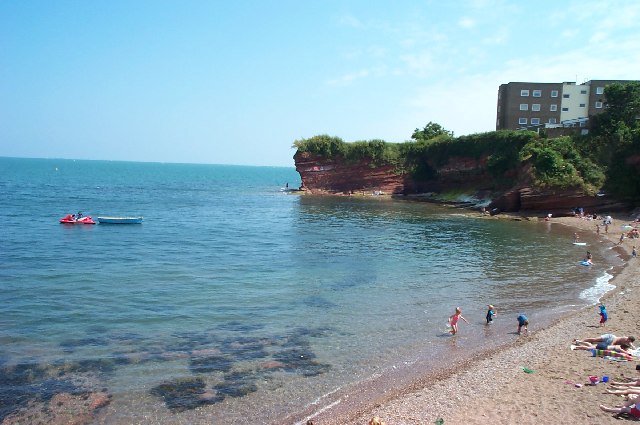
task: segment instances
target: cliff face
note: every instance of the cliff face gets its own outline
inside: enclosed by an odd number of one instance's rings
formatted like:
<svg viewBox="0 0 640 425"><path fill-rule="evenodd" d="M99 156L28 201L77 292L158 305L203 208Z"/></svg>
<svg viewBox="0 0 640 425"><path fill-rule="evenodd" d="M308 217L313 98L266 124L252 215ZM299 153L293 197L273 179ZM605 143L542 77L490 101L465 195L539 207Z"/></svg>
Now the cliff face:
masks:
<svg viewBox="0 0 640 425"><path fill-rule="evenodd" d="M348 194L354 192L382 192L396 194L403 194L406 181L404 176L395 174L392 166L378 167L373 167L366 160L356 164L348 164L339 159L328 160L322 157L314 156L307 153L297 153L294 157L296 168L301 177L304 189L313 194Z"/></svg>
<svg viewBox="0 0 640 425"><path fill-rule="evenodd" d="M472 198L485 200L485 205L489 202L489 208L507 212L526 211L540 211L557 215L568 215L575 207L583 207L586 212L601 212L625 209L630 206L606 196L590 196L576 190L554 191L536 191L528 185L528 169L511 170L504 177L513 184L507 188L500 186L487 171L487 158L476 159L465 157L452 157L446 164L438 166L429 163L432 172L430 176L420 180L415 179L406 174L397 173L393 166L376 167L366 161L355 163L348 163L340 158L327 159L304 152L297 152L294 157L296 168L301 177L304 190L312 194L346 195L351 193L364 194L373 194L412 195L430 193L454 192L467 194Z"/></svg>
<svg viewBox="0 0 640 425"><path fill-rule="evenodd" d="M297 152L294 157L296 169L300 175L305 189L309 192L315 194L346 194L360 192L384 192L388 194L404 195L431 192L438 192L454 189L490 189L493 185L492 178L486 172L486 157L479 160L471 158L453 158L441 167L431 167L436 170L437 178L430 178L422 180L416 180L406 174L400 174L391 166L375 166L366 160L356 163L348 163L340 158L327 159L323 157Z"/></svg>

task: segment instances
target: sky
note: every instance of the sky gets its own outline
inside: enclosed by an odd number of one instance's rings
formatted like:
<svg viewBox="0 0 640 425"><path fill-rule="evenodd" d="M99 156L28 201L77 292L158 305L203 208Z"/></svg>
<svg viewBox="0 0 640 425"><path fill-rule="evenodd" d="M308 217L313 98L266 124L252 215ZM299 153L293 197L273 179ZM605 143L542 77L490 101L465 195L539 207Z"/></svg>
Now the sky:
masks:
<svg viewBox="0 0 640 425"><path fill-rule="evenodd" d="M640 79L640 3L635 0L527 1L489 0L429 1L407 0L384 1L290 0L235 1L197 0L95 0L1 0L0 5L0 156L276 166L293 166L294 141L322 134L339 137L346 142L380 139L390 142L408 142L414 130L434 121L458 136L495 130L498 86L510 82L583 82L593 79Z"/></svg>

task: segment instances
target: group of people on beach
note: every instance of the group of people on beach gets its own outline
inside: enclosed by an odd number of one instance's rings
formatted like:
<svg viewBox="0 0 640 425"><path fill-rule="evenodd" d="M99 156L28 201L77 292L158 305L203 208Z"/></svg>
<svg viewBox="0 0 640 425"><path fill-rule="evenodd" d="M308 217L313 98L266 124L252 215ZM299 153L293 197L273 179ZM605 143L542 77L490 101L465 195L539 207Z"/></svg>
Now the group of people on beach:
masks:
<svg viewBox="0 0 640 425"><path fill-rule="evenodd" d="M618 415L623 414L627 414L636 419L640 419L640 401L638 398L640 394L640 379L636 379L628 382L620 382L612 381L610 388L606 390L607 393L616 395L627 396L627 399L620 405L612 407L600 404L600 408L604 411L614 413ZM640 364L635 367L636 371L640 371Z"/></svg>
<svg viewBox="0 0 640 425"><path fill-rule="evenodd" d="M603 411L613 413L617 415L628 415L637 420L640 418L640 379L636 379L625 382L610 381L610 387L605 393L619 395L627 398L624 402L612 407L602 404L599 406ZM624 360L634 360L629 351L635 349L633 342L635 342L635 337L631 336L626 336L618 337L612 334L604 334L599 337L573 341L579 345L575 348L590 350L594 350L594 356L597 350L607 350L607 352L618 352L626 354ZM635 369L640 372L640 365L636 365Z"/></svg>
<svg viewBox="0 0 640 425"><path fill-rule="evenodd" d="M469 324L466 318L462 317L461 307L456 307L454 314L450 316L448 321L450 328L449 332L452 335L456 335L458 332L458 324L459 320L463 320L465 323ZM520 335L522 331L528 332L529 321L526 315L520 313L517 318L518 323L517 334ZM497 315L497 310L494 306L490 304L487 311L485 319L487 326L491 324Z"/></svg>

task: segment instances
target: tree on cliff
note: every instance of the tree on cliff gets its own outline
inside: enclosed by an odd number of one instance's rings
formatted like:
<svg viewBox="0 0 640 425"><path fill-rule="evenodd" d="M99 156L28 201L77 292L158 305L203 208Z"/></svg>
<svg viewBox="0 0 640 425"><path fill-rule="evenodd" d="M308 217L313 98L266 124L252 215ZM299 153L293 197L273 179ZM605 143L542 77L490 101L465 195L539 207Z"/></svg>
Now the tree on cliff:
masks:
<svg viewBox="0 0 640 425"><path fill-rule="evenodd" d="M430 121L422 130L416 128L412 134L411 138L417 141L424 141L433 139L440 136L453 137L455 133L447 130L439 124Z"/></svg>
<svg viewBox="0 0 640 425"><path fill-rule="evenodd" d="M599 162L606 169L607 181L607 189L619 195L628 196L635 198L640 198L640 82L629 82L627 83L616 83L609 85L605 88L605 111L591 118L591 136L587 141L586 149L594 160Z"/></svg>

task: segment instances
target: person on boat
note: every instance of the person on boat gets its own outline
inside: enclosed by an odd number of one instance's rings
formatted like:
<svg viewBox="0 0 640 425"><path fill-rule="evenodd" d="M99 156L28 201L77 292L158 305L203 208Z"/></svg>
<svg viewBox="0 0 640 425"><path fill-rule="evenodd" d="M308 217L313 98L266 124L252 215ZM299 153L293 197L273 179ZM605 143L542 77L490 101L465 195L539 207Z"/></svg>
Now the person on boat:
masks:
<svg viewBox="0 0 640 425"><path fill-rule="evenodd" d="M76 219L81 219L83 217L83 213L81 211L77 211L79 212L76 215Z"/></svg>

